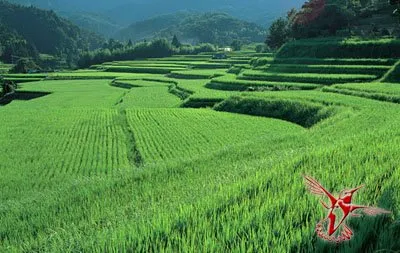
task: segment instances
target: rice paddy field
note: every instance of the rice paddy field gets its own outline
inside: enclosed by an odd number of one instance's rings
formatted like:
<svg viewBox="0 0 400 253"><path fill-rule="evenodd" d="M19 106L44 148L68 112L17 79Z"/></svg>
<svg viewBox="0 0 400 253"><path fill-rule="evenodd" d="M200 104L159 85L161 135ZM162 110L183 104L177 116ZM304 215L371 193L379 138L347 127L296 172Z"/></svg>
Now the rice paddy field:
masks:
<svg viewBox="0 0 400 253"><path fill-rule="evenodd" d="M234 52L227 60L213 60L210 55L188 56L174 56L169 58L105 63L86 70L41 74L3 75L20 83L17 92L10 97L0 100L0 252L395 252L400 250L400 83L396 81L397 59L381 58L355 57L321 58L311 55L291 55L294 46L290 45L283 57L251 52ZM332 192L338 193L343 189L366 184L355 196L354 203L380 207L392 211L390 215L352 218L348 224L354 231L354 239L341 244L327 243L317 237L314 226L327 215L316 196L309 194L303 181L303 174L317 179ZM357 42L350 41L351 49ZM306 47L303 41L299 46Z"/></svg>

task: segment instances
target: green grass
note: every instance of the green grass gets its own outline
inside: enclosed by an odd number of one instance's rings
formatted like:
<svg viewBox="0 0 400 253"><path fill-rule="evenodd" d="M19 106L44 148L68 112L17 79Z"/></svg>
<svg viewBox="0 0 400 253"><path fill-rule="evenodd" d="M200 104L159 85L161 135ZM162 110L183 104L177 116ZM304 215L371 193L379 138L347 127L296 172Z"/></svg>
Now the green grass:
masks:
<svg viewBox="0 0 400 253"><path fill-rule="evenodd" d="M159 74L120 73L84 70L49 74L50 78L61 78L66 80L49 80L20 84L20 91L49 92L47 96L29 100L15 100L7 105L0 105L0 252L277 252L370 252L399 250L400 180L400 126L400 105L389 101L382 101L358 94L398 96L397 83L354 83L377 77L361 75L271 73L249 70L243 72L248 79L263 77L269 81L245 80L231 74L213 79L233 86L282 85L318 88L320 84L345 83L313 90L221 90L210 89L205 86L212 81L209 74L221 71L201 69L208 74L202 79L178 79ZM318 198L308 193L302 179L303 174L315 177L329 190L336 193L343 189L365 184L365 188L355 195L354 203L382 207L393 212L389 217L355 218L350 223L356 235L351 242L335 245L325 244L315 236L315 224L327 215ZM203 65L204 58L181 56L159 60L184 65L196 58ZM169 92L172 88L185 92L188 97L183 100ZM234 52L235 57L248 57L255 52ZM393 65L382 60L382 64L373 63L344 65ZM128 62L119 62L115 66L131 66ZM114 87L117 82L126 83L126 87ZM196 109L184 107L212 107L216 109Z"/></svg>
<svg viewBox="0 0 400 253"><path fill-rule="evenodd" d="M313 83L331 85L329 84L339 83L354 82L371 81L378 78L374 75L358 74L324 74L302 73L273 73L260 71L250 70L246 70L237 78L244 80L253 80L272 81L295 82Z"/></svg>

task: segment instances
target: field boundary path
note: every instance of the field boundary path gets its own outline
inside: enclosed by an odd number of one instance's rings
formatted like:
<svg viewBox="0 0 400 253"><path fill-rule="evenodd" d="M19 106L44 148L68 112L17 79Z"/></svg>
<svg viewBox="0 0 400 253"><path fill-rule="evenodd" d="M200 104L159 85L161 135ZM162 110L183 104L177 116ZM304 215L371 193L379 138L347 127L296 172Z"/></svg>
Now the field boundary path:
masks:
<svg viewBox="0 0 400 253"><path fill-rule="evenodd" d="M127 153L127 157L130 164L134 167L142 167L143 165L143 158L137 146L135 135L130 126L127 118L127 114L125 109L119 109L118 111L117 122L122 128L126 137Z"/></svg>

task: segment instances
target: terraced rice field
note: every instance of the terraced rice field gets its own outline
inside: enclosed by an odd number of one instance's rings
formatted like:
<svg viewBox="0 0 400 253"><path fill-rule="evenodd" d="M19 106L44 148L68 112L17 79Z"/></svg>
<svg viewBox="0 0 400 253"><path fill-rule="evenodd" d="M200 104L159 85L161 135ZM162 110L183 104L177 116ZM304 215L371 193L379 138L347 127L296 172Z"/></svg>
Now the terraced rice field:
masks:
<svg viewBox="0 0 400 253"><path fill-rule="evenodd" d="M275 58L271 55L251 52L236 52L226 61L213 61L209 55L178 56L162 59L106 63L84 70L36 75L8 75L7 78L28 78L35 82L21 83L16 96L0 103L0 187L0 252L282 252L394 252L400 250L399 234L400 196L400 126L399 83L382 82L395 68L396 61L391 59L357 59ZM318 199L308 193L301 178L304 174L313 176L331 191L338 192L342 189L365 184L365 188L354 198L357 203L385 208L393 213L387 216L353 218L350 224L355 233L352 241L337 245L322 242L315 234L315 226L326 214ZM237 74L230 73L233 67L239 68Z"/></svg>
<svg viewBox="0 0 400 253"><path fill-rule="evenodd" d="M0 74L3 74L8 72L12 67L13 66L9 64L5 64L1 62L0 63Z"/></svg>

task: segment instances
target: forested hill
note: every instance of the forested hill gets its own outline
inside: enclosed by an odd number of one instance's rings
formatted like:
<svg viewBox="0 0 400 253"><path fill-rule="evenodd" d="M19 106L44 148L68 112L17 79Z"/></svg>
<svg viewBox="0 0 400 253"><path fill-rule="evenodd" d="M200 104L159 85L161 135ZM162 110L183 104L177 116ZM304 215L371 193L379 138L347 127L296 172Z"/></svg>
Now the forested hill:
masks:
<svg viewBox="0 0 400 253"><path fill-rule="evenodd" d="M266 33L266 29L256 24L238 19L223 13L208 13L202 14L187 12L178 12L180 13L159 16L143 21L134 23L127 28L120 31L116 36L119 40L131 40L135 41L157 37L171 37L176 34L180 40L184 42L189 42L210 43L224 45L230 44L234 40L240 40L244 42L261 42L265 39Z"/></svg>
<svg viewBox="0 0 400 253"><path fill-rule="evenodd" d="M6 59L5 54L11 54L19 56L32 56L32 48L42 53L60 56L64 57L68 60L72 61L78 54L80 50L99 48L103 42L102 38L90 32L84 31L77 26L66 20L58 16L52 11L41 10L35 7L27 7L19 5L11 4L5 1L0 1L0 26L4 33L10 34L7 36L0 36L0 59L7 61L11 59Z"/></svg>
<svg viewBox="0 0 400 253"><path fill-rule="evenodd" d="M28 6L32 5L40 8L53 10L58 14L70 20L75 24L108 37L113 37L114 33L121 27L125 27L135 22L146 20L153 17L184 11L205 12L224 12L237 18L256 23L266 27L276 18L282 15L292 8L298 8L303 4L305 0L287 0L283 1L269 0L203 0L199 1L195 0L110 0L27 0L7 0L10 2L21 4Z"/></svg>

